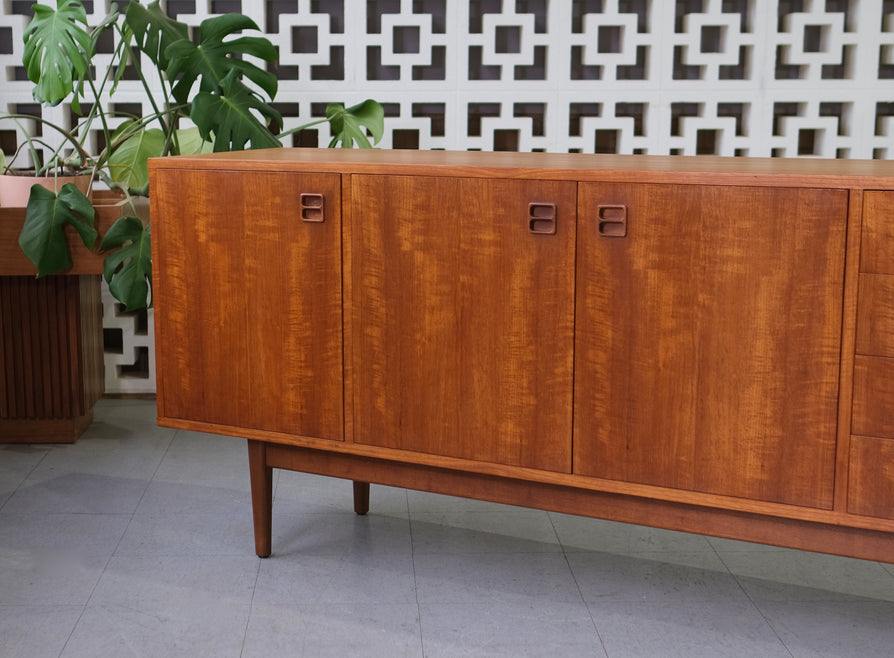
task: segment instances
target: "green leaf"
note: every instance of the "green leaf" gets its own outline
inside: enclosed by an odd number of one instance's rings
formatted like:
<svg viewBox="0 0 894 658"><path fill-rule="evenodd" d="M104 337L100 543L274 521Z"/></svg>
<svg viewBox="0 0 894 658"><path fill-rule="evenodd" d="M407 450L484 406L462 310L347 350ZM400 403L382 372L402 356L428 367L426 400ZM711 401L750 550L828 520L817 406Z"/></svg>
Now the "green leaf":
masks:
<svg viewBox="0 0 894 658"><path fill-rule="evenodd" d="M220 95L202 91L194 99L190 116L205 140L214 139L214 151L233 151L245 149L248 143L252 149L281 147L281 144L265 125L250 110L255 110L272 121L281 124L281 115L273 108L263 101L231 73L224 82Z"/></svg>
<svg viewBox="0 0 894 658"><path fill-rule="evenodd" d="M26 212L25 220L18 242L24 253L38 269L38 277L70 269L72 261L65 232L65 225L70 224L77 230L86 246L92 250L98 235L94 227L94 209L88 198L73 183L66 183L57 194L39 185L32 186Z"/></svg>
<svg viewBox="0 0 894 658"><path fill-rule="evenodd" d="M128 311L151 306L151 243L150 226L144 226L140 218L126 216L118 219L107 231L101 245L102 251L118 249L106 257L104 263L104 277L113 296L124 305Z"/></svg>
<svg viewBox="0 0 894 658"><path fill-rule="evenodd" d="M78 0L57 0L57 10L38 4L33 5L34 16L24 32L24 51L22 60L30 80L35 83L34 98L55 106L73 92L75 80L82 79L87 74L92 50L91 36L88 30L86 12Z"/></svg>
<svg viewBox="0 0 894 658"><path fill-rule="evenodd" d="M163 70L167 69L170 65L166 52L168 47L177 41L189 39L189 33L188 26L169 17L161 10L159 2L155 1L145 7L136 2L130 2L125 13L125 24L132 30L141 51L145 53L156 66Z"/></svg>
<svg viewBox="0 0 894 658"><path fill-rule="evenodd" d="M192 128L176 130L177 139L179 146L179 154L188 155L213 152L213 144L211 140L204 140L201 136L199 129L195 127Z"/></svg>
<svg viewBox="0 0 894 658"><path fill-rule="evenodd" d="M360 148L372 148L366 134L367 128L373 137L375 144L379 142L384 134L384 111L380 103L368 98L365 102L346 108L343 104L333 103L326 106L326 117L330 124L333 135L328 147L333 147L340 143L345 148L351 148L355 141Z"/></svg>
<svg viewBox="0 0 894 658"><path fill-rule="evenodd" d="M243 29L259 29L251 19L241 14L226 14L204 20L199 27L199 43L195 44L187 39L171 44L166 51L169 62L166 72L169 78L177 81L172 90L175 99L181 104L187 102L197 81L201 92L218 92L224 85L224 80L235 71L237 76L245 76L254 82L272 98L276 92L278 83L275 75L241 59L242 55L250 55L266 61L275 61L276 51L269 39L261 37L241 37L225 41L224 39Z"/></svg>
<svg viewBox="0 0 894 658"><path fill-rule="evenodd" d="M108 159L108 167L113 180L131 188L139 188L148 184L148 158L162 155L165 144L165 136L163 131L159 129L152 129L139 131L117 146Z"/></svg>

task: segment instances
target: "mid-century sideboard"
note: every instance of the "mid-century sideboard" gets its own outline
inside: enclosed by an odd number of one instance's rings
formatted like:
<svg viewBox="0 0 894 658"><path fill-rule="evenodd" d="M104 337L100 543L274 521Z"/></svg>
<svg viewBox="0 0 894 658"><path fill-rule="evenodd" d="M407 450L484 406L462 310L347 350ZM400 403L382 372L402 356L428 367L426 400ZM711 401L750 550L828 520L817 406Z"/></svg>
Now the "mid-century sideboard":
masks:
<svg viewBox="0 0 894 658"><path fill-rule="evenodd" d="M894 162L381 150L279 149L157 159L150 162L159 424L247 438L257 554L270 555L272 468L292 469L354 480L355 511L367 512L371 482L894 563Z"/></svg>

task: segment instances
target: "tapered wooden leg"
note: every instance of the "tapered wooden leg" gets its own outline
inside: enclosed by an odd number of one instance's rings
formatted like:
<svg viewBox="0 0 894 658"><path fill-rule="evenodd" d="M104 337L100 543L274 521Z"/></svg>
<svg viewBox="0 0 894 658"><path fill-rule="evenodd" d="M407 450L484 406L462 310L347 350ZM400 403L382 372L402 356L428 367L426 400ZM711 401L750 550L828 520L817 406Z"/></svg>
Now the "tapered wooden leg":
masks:
<svg viewBox="0 0 894 658"><path fill-rule="evenodd" d="M354 512L359 515L364 515L369 511L370 489L370 484L366 482L353 481L354 505Z"/></svg>
<svg viewBox="0 0 894 658"><path fill-rule="evenodd" d="M272 533L272 467L266 465L266 444L261 441L248 440L248 448L252 505L256 552L258 556L264 558L269 557L271 553Z"/></svg>

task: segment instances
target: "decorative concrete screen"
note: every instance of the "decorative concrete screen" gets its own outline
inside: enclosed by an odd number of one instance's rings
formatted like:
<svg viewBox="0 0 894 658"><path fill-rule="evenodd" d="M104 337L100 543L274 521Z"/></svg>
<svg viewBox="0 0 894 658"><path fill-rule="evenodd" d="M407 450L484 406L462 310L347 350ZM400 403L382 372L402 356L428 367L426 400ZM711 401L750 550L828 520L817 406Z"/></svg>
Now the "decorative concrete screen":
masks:
<svg viewBox="0 0 894 658"><path fill-rule="evenodd" d="M330 101L353 104L371 96L384 104L388 118L382 148L459 149L789 157L894 158L894 0L451 0L170 0L167 11L193 26L213 14L240 11L252 17L280 50L278 105L288 129L321 116ZM110 342L108 392L137 393L154 391L151 320L122 316L110 307L104 317ZM5 76L0 92L4 110L42 113L48 118L69 124L69 107L37 108L21 67L21 36L32 1L4 0L0 24L0 58ZM139 113L145 105L138 83L124 81L110 103L124 113ZM325 145L330 137L326 129L295 135L294 146ZM95 21L106 13L108 2L84 2ZM2 134L3 150L14 149L15 135Z"/></svg>

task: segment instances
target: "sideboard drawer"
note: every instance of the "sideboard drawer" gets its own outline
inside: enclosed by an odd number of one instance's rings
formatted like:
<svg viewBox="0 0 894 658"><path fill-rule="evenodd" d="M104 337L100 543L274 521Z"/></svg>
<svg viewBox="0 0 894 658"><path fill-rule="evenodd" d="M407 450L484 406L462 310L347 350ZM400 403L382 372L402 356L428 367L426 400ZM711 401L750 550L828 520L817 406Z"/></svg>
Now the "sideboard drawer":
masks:
<svg viewBox="0 0 894 658"><path fill-rule="evenodd" d="M890 221L894 213L894 192L886 191L871 191L864 194L862 249L860 272L883 274L894 274L894 222Z"/></svg>
<svg viewBox="0 0 894 658"><path fill-rule="evenodd" d="M894 275L860 274L859 291L856 349L856 354L894 357Z"/></svg>
<svg viewBox="0 0 894 658"><path fill-rule="evenodd" d="M851 443L849 478L848 513L894 519L894 440L857 436L852 436Z"/></svg>
<svg viewBox="0 0 894 658"><path fill-rule="evenodd" d="M890 386L894 378L894 358L888 358L860 355L855 358L854 369L853 411L852 434L894 439L894 387Z"/></svg>

